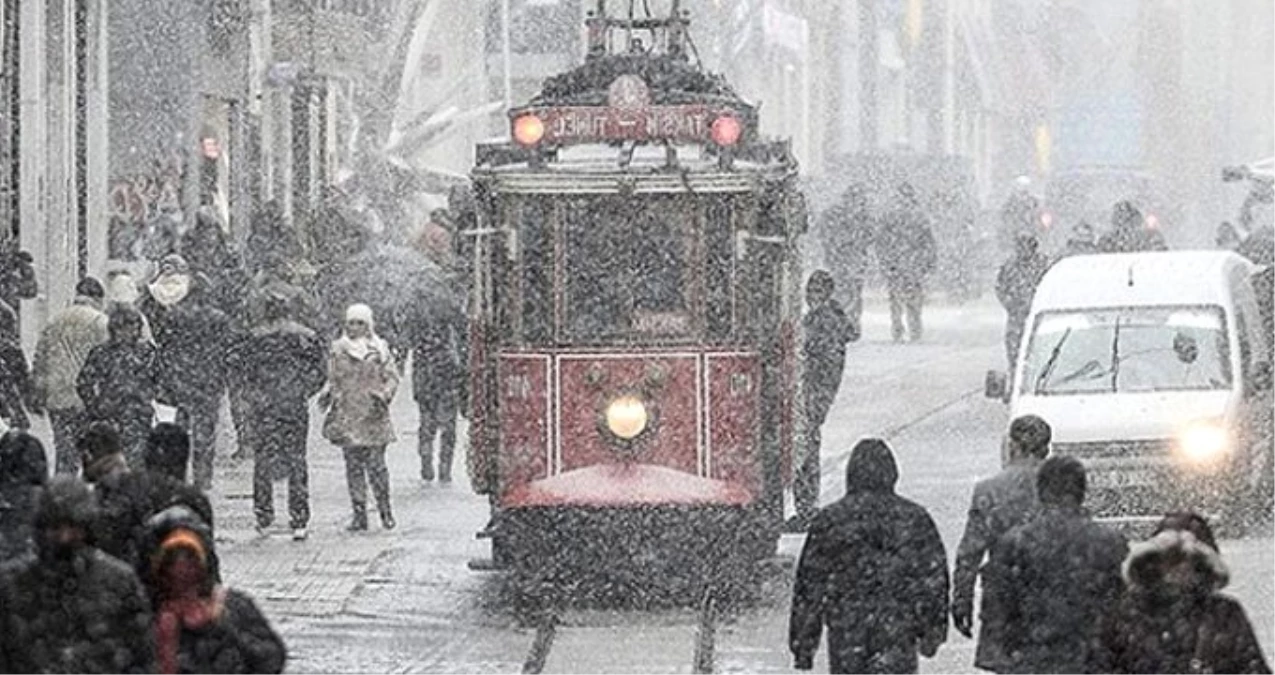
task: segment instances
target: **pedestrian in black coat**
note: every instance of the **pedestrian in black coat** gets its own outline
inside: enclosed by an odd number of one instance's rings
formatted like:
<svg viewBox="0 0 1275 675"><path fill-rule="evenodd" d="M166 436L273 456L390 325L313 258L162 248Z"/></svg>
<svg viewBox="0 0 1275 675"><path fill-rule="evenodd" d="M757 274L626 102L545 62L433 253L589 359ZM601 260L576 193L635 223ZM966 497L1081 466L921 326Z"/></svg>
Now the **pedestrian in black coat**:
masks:
<svg viewBox="0 0 1275 675"><path fill-rule="evenodd" d="M169 255L161 261L158 273L139 301L139 307L150 323L159 350L163 401L178 408L178 422L187 428L191 436L194 483L203 490L209 489L212 481L216 424L219 408L226 391L229 370L227 364L228 352L236 337L230 317L218 308L205 277L195 273L181 256Z"/></svg>
<svg viewBox="0 0 1275 675"><path fill-rule="evenodd" d="M0 672L39 673L151 673L155 668L150 610L137 577L125 564L99 550L94 543L97 507L88 486L72 476L55 477L38 498L34 525L37 555L24 557L0 567Z"/></svg>
<svg viewBox="0 0 1275 675"><path fill-rule="evenodd" d="M1112 229L1100 237L1097 247L1101 253L1121 253L1166 250L1165 242L1162 235L1148 228L1143 215L1132 202L1122 201L1114 204L1111 220Z"/></svg>
<svg viewBox="0 0 1275 675"><path fill-rule="evenodd" d="M919 341L923 334L922 312L924 301L924 280L937 266L937 248L929 221L919 205L915 191L910 184L904 183L898 187L898 204L883 220L875 243L879 263L888 288L892 336L895 342L901 342L905 333L905 316L908 337L913 341Z"/></svg>
<svg viewBox="0 0 1275 675"><path fill-rule="evenodd" d="M113 425L119 434L127 457L139 464L143 445L149 432L154 415L153 402L158 398L160 387L160 365L155 347L142 339L143 319L137 311L125 305L115 305L108 312L108 341L91 349L77 377L76 393L84 403L87 417L90 421L103 422Z"/></svg>
<svg viewBox="0 0 1275 675"><path fill-rule="evenodd" d="M32 521L39 489L48 481L48 465L44 447L37 438L19 430L11 430L0 437L0 564L34 552L34 543L32 537Z"/></svg>
<svg viewBox="0 0 1275 675"><path fill-rule="evenodd" d="M281 639L248 595L219 585L212 533L194 512L182 506L174 506L154 516L148 523L146 558L149 563L146 579L155 613L154 632L159 673L282 673L286 660L286 649Z"/></svg>
<svg viewBox="0 0 1275 675"><path fill-rule="evenodd" d="M435 437L439 439L437 476L440 481L450 482L458 416L467 372L467 328L460 304L450 301L435 303L412 322L408 330L412 346L413 380L413 396L418 405L419 417L418 452L421 463L421 480L428 481L435 479L434 452Z"/></svg>
<svg viewBox="0 0 1275 675"><path fill-rule="evenodd" d="M1111 673L1271 673L1254 632L1239 602L1219 592L1229 582L1229 572L1221 557L1207 520L1192 512L1167 515L1157 527L1151 539L1133 546L1122 567L1127 589L1104 621L1096 670Z"/></svg>
<svg viewBox="0 0 1275 675"><path fill-rule="evenodd" d="M1121 565L1129 548L1122 534L1094 521L1082 508L1086 489L1085 467L1075 457L1063 456L1047 459L1037 474L1037 492L1041 510L1038 516L1006 533L993 548L985 573L984 614L994 634L1000 635L1006 658L1003 673L1077 673L1096 672L1095 652L1101 619L1122 592Z"/></svg>
<svg viewBox="0 0 1275 675"><path fill-rule="evenodd" d="M975 587L986 556L1001 537L1013 528L1035 516L1039 509L1036 488L1037 472L1050 450L1051 428L1042 418L1027 414L1011 422L1008 441L1010 462L1001 472L976 484L973 492L965 530L957 551L953 575L952 608L953 624L960 633L972 638L973 612ZM1001 636L995 631L1004 624L988 613L995 609L984 602L975 660L975 667L999 673L1006 667ZM996 596L986 588L995 581L983 575L984 598Z"/></svg>
<svg viewBox="0 0 1275 675"><path fill-rule="evenodd" d="M99 521L95 531L96 544L103 551L134 567L139 563L139 541L143 525L152 513L151 490L145 471L130 468L123 452L119 435L113 427L104 422L91 423L76 445L83 459L83 479L93 485L99 512Z"/></svg>
<svg viewBox="0 0 1275 675"><path fill-rule="evenodd" d="M16 237L6 237L4 242L0 245L0 301L17 311L21 299L36 299L39 290L34 263L34 258L30 252L18 248Z"/></svg>
<svg viewBox="0 0 1275 675"><path fill-rule="evenodd" d="M828 630L829 659L832 673L916 673L919 653L931 658L946 638L948 579L944 546L935 524L925 509L893 492L899 475L891 449L880 439L864 439L854 447L847 468L847 493L842 499L820 510L812 523L798 564L792 600L789 643L797 669L810 670L825 625Z"/></svg>
<svg viewBox="0 0 1275 675"><path fill-rule="evenodd" d="M16 311L0 301L0 415L12 428L27 429L31 425L28 413L43 414L27 358L21 344L18 328L18 319Z"/></svg>
<svg viewBox="0 0 1275 675"><path fill-rule="evenodd" d="M286 299L273 296L264 305L264 323L255 327L232 351L231 366L244 377L243 388L250 442L254 461L254 509L259 530L267 529L274 521L273 492L274 468L279 465L288 481L290 527L296 540L305 540L310 516L306 452L309 423L309 400L321 390L326 380L327 346L316 332L292 319Z"/></svg>
<svg viewBox="0 0 1275 675"><path fill-rule="evenodd" d="M859 338L858 326L849 320L838 302L834 299L835 285L832 276L824 270L816 270L807 281L806 297L809 310L803 318L803 367L807 439L805 450L794 479L793 490L796 513L786 526L789 531L804 531L819 507L821 427L826 420L841 383L847 344Z"/></svg>
<svg viewBox="0 0 1275 675"><path fill-rule="evenodd" d="M1015 240L1016 248L1014 256L1000 268L996 282L996 294L1007 314L1005 333L1005 344L1008 366L1012 370L1015 366L1018 351L1035 292L1050 266L1050 262L1038 249L1039 243L1035 236L1021 234Z"/></svg>
<svg viewBox="0 0 1275 675"><path fill-rule="evenodd" d="M211 209L203 208L197 212L195 226L185 233L181 240L181 257L189 264L190 270L202 276L207 282L205 302L230 317L237 317L241 314L243 302L250 278L238 253L231 244L218 218Z"/></svg>

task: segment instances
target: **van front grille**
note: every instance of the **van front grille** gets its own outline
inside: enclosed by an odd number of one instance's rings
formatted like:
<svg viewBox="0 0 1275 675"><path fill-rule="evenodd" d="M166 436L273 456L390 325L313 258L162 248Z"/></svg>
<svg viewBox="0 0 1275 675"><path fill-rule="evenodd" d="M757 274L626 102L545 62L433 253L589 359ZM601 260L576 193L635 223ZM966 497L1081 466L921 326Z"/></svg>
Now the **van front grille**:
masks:
<svg viewBox="0 0 1275 675"><path fill-rule="evenodd" d="M1167 457L1170 452L1170 442L1163 440L1144 440L1142 441L1113 441L1078 443L1057 443L1053 445L1053 453L1057 455L1066 455L1084 459L1117 458L1152 458Z"/></svg>

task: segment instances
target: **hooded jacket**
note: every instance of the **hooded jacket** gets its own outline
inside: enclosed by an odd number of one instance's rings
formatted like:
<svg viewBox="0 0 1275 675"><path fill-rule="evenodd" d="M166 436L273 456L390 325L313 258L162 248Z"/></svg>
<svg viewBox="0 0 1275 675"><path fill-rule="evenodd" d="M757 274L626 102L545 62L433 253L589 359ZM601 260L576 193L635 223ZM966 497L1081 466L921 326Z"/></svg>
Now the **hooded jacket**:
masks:
<svg viewBox="0 0 1275 675"><path fill-rule="evenodd" d="M101 301L79 295L72 306L57 314L44 328L37 344L32 368L37 393L47 409L54 410L81 410L84 406L76 391L77 377L93 347L106 342L109 336L107 315L101 309Z"/></svg>
<svg viewBox="0 0 1275 675"><path fill-rule="evenodd" d="M324 343L312 329L293 321L285 320L258 325L232 349L229 361L231 369L241 375L245 403L252 409L267 415L273 412L290 415L306 410L307 401L322 388L326 378L326 351Z"/></svg>
<svg viewBox="0 0 1275 675"><path fill-rule="evenodd" d="M130 422L149 426L153 413L153 401L159 397L161 373L156 348L149 343L119 339L100 344L91 349L77 377L77 393L91 419L121 423Z"/></svg>
<svg viewBox="0 0 1275 675"><path fill-rule="evenodd" d="M843 498L821 510L813 520L797 567L790 620L790 648L798 664L810 664L826 625L833 672L851 672L856 649L894 650L915 661L917 648L930 655L946 639L948 580L945 549L933 520L922 507L894 493L899 471L889 447L878 439L861 440L852 453L847 468L847 493Z"/></svg>
<svg viewBox="0 0 1275 675"><path fill-rule="evenodd" d="M148 523L144 563L144 573L155 611L154 631L156 640L158 672L196 673L282 673L286 660L286 650L282 641L250 597L240 592L221 587L215 546L210 530L194 512L182 506L174 506L153 516ZM194 593L175 593L167 587L161 572L166 552L180 546L196 551L201 562L203 575L197 588L185 589ZM209 619L206 624L192 623L189 610L192 605L201 609Z"/></svg>
<svg viewBox="0 0 1275 675"><path fill-rule="evenodd" d="M146 290L139 302L139 309L149 322L158 348L162 387L167 402L178 405L193 404L210 405L225 390L227 374L226 356L234 338L229 317L216 307L214 300L207 290L208 282L202 275L189 272L181 256L168 256L157 278ZM174 282L183 278L185 282L181 284Z"/></svg>
<svg viewBox="0 0 1275 675"><path fill-rule="evenodd" d="M39 487L46 482L48 475L47 457L44 449L37 439L23 432L11 431L0 437L0 564L34 552L31 527Z"/></svg>
<svg viewBox="0 0 1275 675"><path fill-rule="evenodd" d="M1229 580L1229 573L1217 550L1188 531L1168 529L1133 547L1122 567L1127 590L1104 620L1096 663L1097 672L1125 673L1271 673L1243 609L1237 601L1219 593ZM1193 563L1195 584L1188 588L1176 588L1164 579L1165 561L1184 558Z"/></svg>
<svg viewBox="0 0 1275 675"><path fill-rule="evenodd" d="M0 672L137 673L153 672L153 640L149 629L151 614L136 576L126 565L98 550L91 541L97 512L93 497L86 485L73 478L59 478L51 482L38 501L35 522L36 533L56 525L71 525L84 531L88 539L83 545L62 549L40 539L37 546L38 557L25 557L0 568Z"/></svg>

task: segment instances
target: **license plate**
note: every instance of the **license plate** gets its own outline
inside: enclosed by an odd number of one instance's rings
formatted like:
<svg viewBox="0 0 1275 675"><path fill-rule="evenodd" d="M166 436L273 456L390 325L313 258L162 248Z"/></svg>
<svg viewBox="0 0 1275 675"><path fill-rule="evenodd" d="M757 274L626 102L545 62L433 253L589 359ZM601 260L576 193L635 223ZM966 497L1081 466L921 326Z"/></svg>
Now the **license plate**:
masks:
<svg viewBox="0 0 1275 675"><path fill-rule="evenodd" d="M1155 472L1145 469L1112 469L1100 471L1090 471L1088 477L1089 488L1113 490L1137 487L1152 486L1158 482Z"/></svg>

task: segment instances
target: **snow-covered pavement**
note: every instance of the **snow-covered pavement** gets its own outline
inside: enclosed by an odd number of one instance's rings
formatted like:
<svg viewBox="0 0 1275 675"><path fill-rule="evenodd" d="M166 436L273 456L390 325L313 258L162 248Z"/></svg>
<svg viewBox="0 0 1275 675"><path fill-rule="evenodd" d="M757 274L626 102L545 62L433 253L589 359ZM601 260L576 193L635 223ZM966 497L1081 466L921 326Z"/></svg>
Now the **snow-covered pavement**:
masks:
<svg viewBox="0 0 1275 675"><path fill-rule="evenodd" d="M538 631L515 616L511 592L502 574L469 571L467 561L487 556L487 544L473 537L487 520L486 500L468 490L460 458L453 485L420 484L415 449L415 410L405 385L393 408L401 439L388 450L398 530L351 534L342 530L348 510L340 453L317 435L318 420L313 420L310 451L314 516L309 542L293 543L283 531L262 539L252 529L249 463L224 462L219 469L216 502L223 569L229 583L254 594L290 644L292 671L459 672L515 672L532 660L546 672L691 672L699 640L699 613L694 608L641 610L569 605L550 634L542 632L540 660L531 658ZM986 301L963 307L936 307L927 311L927 337L919 344L891 344L883 306L869 303L864 340L851 348L842 390L823 435L824 501L842 494L844 461L857 438L877 434L892 443L901 466L900 492L931 509L951 556L959 539L973 482L998 470L1000 435L1006 424L1005 406L981 397L984 370L1001 365L1001 311ZM722 610L710 641L715 669L725 672L792 672L786 639L791 567L780 564L765 574L760 599L745 608ZM1269 537L1222 543L1233 572L1232 592L1242 599L1269 657L1275 638L1272 579L1275 548ZM936 659L921 662L923 673L972 671L973 643L952 631ZM795 556L802 537L785 535L780 552ZM826 655L821 653L815 668L826 671Z"/></svg>

